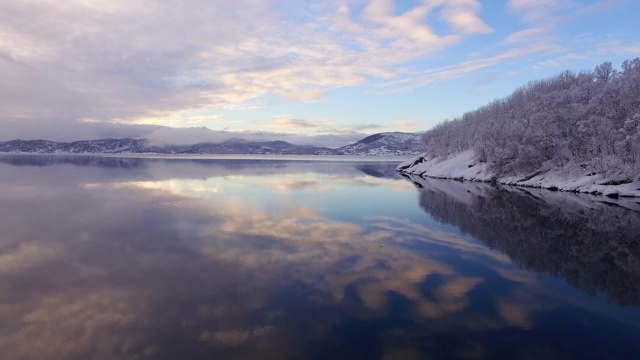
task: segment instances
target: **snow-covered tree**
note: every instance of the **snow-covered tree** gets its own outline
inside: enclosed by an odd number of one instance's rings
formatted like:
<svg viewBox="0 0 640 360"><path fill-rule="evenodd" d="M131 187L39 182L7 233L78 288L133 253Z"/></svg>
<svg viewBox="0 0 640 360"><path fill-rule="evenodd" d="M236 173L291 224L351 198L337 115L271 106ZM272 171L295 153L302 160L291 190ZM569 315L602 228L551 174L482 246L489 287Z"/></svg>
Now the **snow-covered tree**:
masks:
<svg viewBox="0 0 640 360"><path fill-rule="evenodd" d="M554 77L530 82L503 99L495 100L489 104L455 119L442 122L423 135L423 143L428 157L440 157L473 149L476 161L488 162L498 174L525 174L546 166L564 166L571 164L579 166L587 172L601 172L608 176L618 176L627 180L640 175L640 58L624 61L620 71L614 69L610 61L597 66L594 70L577 73L565 71Z"/></svg>

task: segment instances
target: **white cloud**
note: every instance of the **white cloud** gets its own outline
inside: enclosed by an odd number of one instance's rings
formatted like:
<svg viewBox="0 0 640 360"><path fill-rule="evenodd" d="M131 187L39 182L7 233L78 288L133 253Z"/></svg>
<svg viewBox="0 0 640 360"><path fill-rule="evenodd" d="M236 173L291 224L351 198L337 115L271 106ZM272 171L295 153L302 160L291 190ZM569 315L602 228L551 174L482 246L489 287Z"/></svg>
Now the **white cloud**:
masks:
<svg viewBox="0 0 640 360"><path fill-rule="evenodd" d="M306 102L319 101L331 89L366 84L380 84L393 92L458 77L512 58L531 54L528 49L508 49L497 55L488 51L476 60L453 60L451 67L437 68L417 63L475 36L494 31L481 17L481 3L477 0L421 0L416 6L400 11L399 0L372 0L365 2L325 2L286 4L264 0L188 0L176 2L153 0L143 2L75 0L2 0L0 4L0 85L0 127L21 123L17 130L25 129L27 121L43 132L59 132L60 126L73 124L72 120L91 119L101 122L118 122L192 126L222 122L215 110L265 107L264 99L281 99ZM528 23L529 29L510 35L503 44L508 46L545 35L540 22L548 15L575 8L573 1L552 1L510 0L509 8ZM436 31L434 20L446 25Z"/></svg>
<svg viewBox="0 0 640 360"><path fill-rule="evenodd" d="M252 130L238 131L212 130L202 126L196 127L179 128L149 124L116 123L100 121L55 120L55 127L47 120L4 120L3 130L0 134L0 142L15 139L44 139L63 142L74 141L81 139L86 140L112 138L147 138L155 144L173 144L184 145L205 142L218 143L234 138L240 138L250 141L267 141L282 140L295 144L321 146L336 148L353 143L375 132L394 131L415 131L423 128L415 122L404 120L396 121L386 124L371 124L341 127L334 121L327 119L299 119L286 115L275 118L266 124L275 131L258 131ZM309 131L318 135L304 134Z"/></svg>
<svg viewBox="0 0 640 360"><path fill-rule="evenodd" d="M543 27L534 27L523 30L515 32L508 36L504 41L505 44L517 44L527 42L536 42L542 39L547 39L550 35L550 29Z"/></svg>
<svg viewBox="0 0 640 360"><path fill-rule="evenodd" d="M299 119L293 118L289 116L285 116L281 117L278 117L272 120L270 125L276 127L292 128L311 129L315 129L328 126L332 124L332 122L328 120L324 119L317 119L311 120Z"/></svg>
<svg viewBox="0 0 640 360"><path fill-rule="evenodd" d="M557 46L552 44L547 45L540 45L519 49L510 49L496 55L469 60L441 68L431 69L421 72L416 72L403 79L385 82L379 85L385 90L378 90L374 93L384 94L389 93L396 93L401 91L405 91L437 82L461 77L486 68L500 64L510 59L517 58L533 54L538 54L542 52L552 52L557 50Z"/></svg>
<svg viewBox="0 0 640 360"><path fill-rule="evenodd" d="M445 2L444 1L445 7L442 11L442 17L457 31L465 33L485 33L494 31L478 16L481 6L477 0L458 0Z"/></svg>
<svg viewBox="0 0 640 360"><path fill-rule="evenodd" d="M103 2L76 0L62 2L46 0L5 0L0 3L0 109L5 117L30 121L38 118L58 125L57 119L94 119L99 121L152 122L166 125L189 124L180 122L185 112L211 107L240 107L249 100L272 94L296 101L318 101L328 89L361 84L373 79L393 79L403 72L400 65L427 56L454 44L461 39L461 34L486 32L490 30L478 16L479 4L476 0L427 1L399 15L394 14L392 0L372 0L361 14L353 14L348 4L288 8L286 13L275 8L272 2L259 0L219 1L194 0L171 2L157 0L138 3L122 0ZM427 15L437 9L451 26L450 34L436 35L426 23Z"/></svg>

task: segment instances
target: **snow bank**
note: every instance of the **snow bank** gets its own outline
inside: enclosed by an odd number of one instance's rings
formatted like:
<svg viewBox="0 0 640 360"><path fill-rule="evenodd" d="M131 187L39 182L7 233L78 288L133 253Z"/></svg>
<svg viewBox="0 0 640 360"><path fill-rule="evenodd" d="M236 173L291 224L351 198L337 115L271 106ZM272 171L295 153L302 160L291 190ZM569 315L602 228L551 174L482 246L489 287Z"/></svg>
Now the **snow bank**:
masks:
<svg viewBox="0 0 640 360"><path fill-rule="evenodd" d="M496 176L488 170L488 164L474 162L471 151L467 151L444 159L438 158L428 160L422 155L402 163L395 169L403 173L435 178L441 178L465 180L478 181L492 181L496 180Z"/></svg>
<svg viewBox="0 0 640 360"><path fill-rule="evenodd" d="M573 192L597 194L612 197L640 197L640 182L636 181L631 183L615 185L604 185L612 183L611 179L604 178L601 174L585 173L578 168L561 168L542 170L523 176L498 176L489 170L488 164L475 162L471 150L443 158L427 159L424 154L402 163L395 170L399 172L424 177L476 181L495 181L501 184L530 187Z"/></svg>

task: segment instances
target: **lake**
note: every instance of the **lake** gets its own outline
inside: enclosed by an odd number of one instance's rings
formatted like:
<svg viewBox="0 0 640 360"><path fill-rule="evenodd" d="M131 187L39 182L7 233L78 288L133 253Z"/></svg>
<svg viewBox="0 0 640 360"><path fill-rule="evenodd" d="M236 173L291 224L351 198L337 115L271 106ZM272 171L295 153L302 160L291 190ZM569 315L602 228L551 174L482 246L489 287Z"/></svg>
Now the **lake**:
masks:
<svg viewBox="0 0 640 360"><path fill-rule="evenodd" d="M180 159L68 156L28 156L0 155L0 352L2 359L496 359L632 359L640 353L640 205L638 199L620 199L451 181L404 178L393 172L397 163L344 158L340 161L249 158L194 158Z"/></svg>

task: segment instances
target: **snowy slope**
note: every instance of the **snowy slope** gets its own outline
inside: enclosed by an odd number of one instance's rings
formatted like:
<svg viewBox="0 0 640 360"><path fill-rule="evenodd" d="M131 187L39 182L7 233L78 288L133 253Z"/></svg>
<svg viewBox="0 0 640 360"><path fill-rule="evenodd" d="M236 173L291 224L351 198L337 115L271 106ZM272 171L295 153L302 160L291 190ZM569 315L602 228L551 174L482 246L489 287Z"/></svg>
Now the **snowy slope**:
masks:
<svg viewBox="0 0 640 360"><path fill-rule="evenodd" d="M419 134L398 132L387 132L371 135L355 143L336 149L344 155L363 155L367 156L388 155L394 155L398 156L409 155L418 155L421 151L421 143Z"/></svg>
<svg viewBox="0 0 640 360"><path fill-rule="evenodd" d="M636 181L624 184L617 184L611 179L604 178L601 174L586 173L578 167L572 167L568 165L562 168L550 168L541 170L522 176L498 176L489 170L488 163L479 163L473 160L472 151L466 151L461 153L444 158L429 159L421 155L402 163L395 170L399 172L424 177L454 179L474 181L494 181L506 185L513 185L583 193L599 194L614 197L622 196L627 197L640 197L640 182Z"/></svg>

